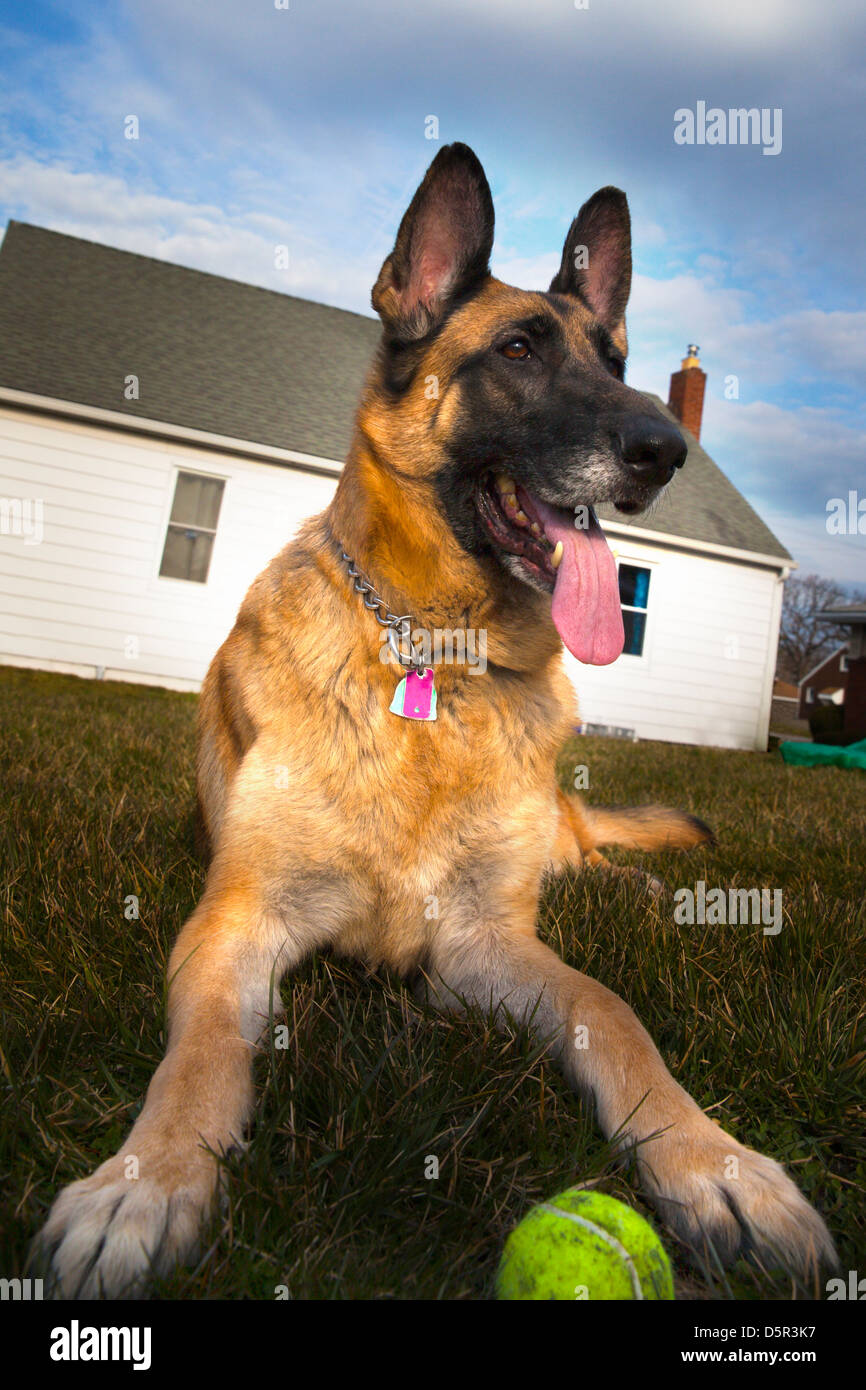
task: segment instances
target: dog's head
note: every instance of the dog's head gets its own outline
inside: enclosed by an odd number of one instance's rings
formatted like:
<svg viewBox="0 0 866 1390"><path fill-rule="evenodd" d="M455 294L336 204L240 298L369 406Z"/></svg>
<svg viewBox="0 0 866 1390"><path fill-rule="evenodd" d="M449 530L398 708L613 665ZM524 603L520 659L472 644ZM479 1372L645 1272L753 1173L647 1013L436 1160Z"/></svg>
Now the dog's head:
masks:
<svg viewBox="0 0 866 1390"><path fill-rule="evenodd" d="M472 557L494 557L512 579L553 595L552 618L566 646L582 661L605 665L621 654L623 634L615 563L595 517L593 506L609 502L626 515L642 511L685 461L686 447L682 436L643 396L623 383L627 346L624 315L631 281L630 219L625 194L608 186L583 205L566 236L561 265L547 292L526 292L503 284L488 273L495 221L491 195L481 164L467 146L453 143L438 153L403 218L394 249L383 265L371 297L385 328L379 382L388 401L381 444L407 474L430 482L458 545Z"/></svg>

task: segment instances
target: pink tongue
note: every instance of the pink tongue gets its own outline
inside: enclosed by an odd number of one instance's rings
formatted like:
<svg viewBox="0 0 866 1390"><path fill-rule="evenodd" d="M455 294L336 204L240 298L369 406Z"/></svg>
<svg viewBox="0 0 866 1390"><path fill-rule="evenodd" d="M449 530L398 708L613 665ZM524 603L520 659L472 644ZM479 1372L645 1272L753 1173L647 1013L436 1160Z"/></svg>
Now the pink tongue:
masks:
<svg viewBox="0 0 866 1390"><path fill-rule="evenodd" d="M553 621L566 647L582 664L609 665L618 658L624 647L624 633L615 560L594 515L585 529L575 527L573 514L550 506L532 495L531 502L541 521L548 539L554 544L562 541L563 555L557 573L551 611Z"/></svg>

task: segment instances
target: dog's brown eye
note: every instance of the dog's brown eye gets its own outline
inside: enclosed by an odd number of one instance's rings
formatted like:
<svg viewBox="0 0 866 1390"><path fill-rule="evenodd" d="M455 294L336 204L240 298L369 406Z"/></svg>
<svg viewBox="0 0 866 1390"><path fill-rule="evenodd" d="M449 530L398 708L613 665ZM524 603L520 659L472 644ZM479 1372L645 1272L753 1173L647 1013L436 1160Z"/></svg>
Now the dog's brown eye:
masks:
<svg viewBox="0 0 866 1390"><path fill-rule="evenodd" d="M611 372L618 380L623 381L624 379L625 365L623 359L616 357L610 357L608 360L608 365Z"/></svg>
<svg viewBox="0 0 866 1390"><path fill-rule="evenodd" d="M515 360L527 358L531 352L529 345L526 339L517 337L511 340L501 348L502 354L510 360Z"/></svg>

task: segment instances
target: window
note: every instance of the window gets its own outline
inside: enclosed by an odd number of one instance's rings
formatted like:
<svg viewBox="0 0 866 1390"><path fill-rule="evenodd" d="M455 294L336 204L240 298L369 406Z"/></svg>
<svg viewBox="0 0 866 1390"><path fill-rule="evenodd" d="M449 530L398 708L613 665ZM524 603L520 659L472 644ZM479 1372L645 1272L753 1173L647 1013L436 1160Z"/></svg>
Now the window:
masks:
<svg viewBox="0 0 866 1390"><path fill-rule="evenodd" d="M642 656L644 646L650 577L649 569L621 563L618 570L619 582L619 591L625 635L624 653L635 656Z"/></svg>
<svg viewBox="0 0 866 1390"><path fill-rule="evenodd" d="M805 700L807 704L814 703L814 687L810 686L806 688L805 696Z"/></svg>
<svg viewBox="0 0 866 1390"><path fill-rule="evenodd" d="M842 654L839 659L839 669L840 673L848 673L848 658L846 654Z"/></svg>
<svg viewBox="0 0 866 1390"><path fill-rule="evenodd" d="M213 545L222 499L224 480L187 472L179 472L159 572L160 576L202 583L207 581Z"/></svg>

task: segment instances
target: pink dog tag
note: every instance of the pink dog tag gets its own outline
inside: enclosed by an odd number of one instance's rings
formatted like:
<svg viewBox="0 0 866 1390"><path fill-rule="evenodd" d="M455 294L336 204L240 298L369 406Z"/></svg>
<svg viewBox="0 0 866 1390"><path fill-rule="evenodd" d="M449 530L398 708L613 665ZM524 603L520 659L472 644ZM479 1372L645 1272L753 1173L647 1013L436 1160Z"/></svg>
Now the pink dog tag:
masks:
<svg viewBox="0 0 866 1390"><path fill-rule="evenodd" d="M405 718L428 721L436 721L436 695L432 669L426 669L421 676L414 668L398 683L389 711Z"/></svg>

